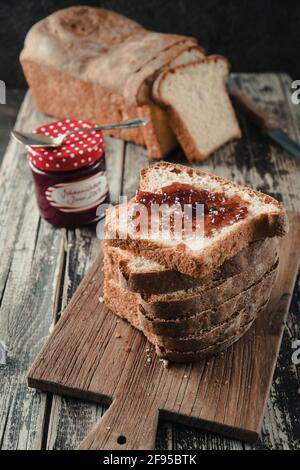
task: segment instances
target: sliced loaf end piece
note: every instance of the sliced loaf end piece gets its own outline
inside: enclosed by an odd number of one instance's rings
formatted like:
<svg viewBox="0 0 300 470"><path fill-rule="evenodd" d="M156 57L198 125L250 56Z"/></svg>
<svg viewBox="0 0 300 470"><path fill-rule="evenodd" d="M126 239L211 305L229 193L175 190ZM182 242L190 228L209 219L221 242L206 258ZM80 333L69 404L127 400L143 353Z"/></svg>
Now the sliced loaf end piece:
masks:
<svg viewBox="0 0 300 470"><path fill-rule="evenodd" d="M225 79L229 72L229 63L223 56L213 55L203 59L175 66L162 72L154 82L152 90L153 99L159 104L166 107L170 120L171 125L189 161L201 161L205 159L216 150L228 142L241 137L241 132L225 86Z"/></svg>

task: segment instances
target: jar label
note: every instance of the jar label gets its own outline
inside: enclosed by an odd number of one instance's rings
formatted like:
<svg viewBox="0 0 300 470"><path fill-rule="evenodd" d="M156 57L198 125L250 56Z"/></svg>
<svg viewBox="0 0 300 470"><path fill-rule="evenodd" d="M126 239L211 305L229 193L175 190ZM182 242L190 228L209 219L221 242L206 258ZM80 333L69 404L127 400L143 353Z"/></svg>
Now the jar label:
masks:
<svg viewBox="0 0 300 470"><path fill-rule="evenodd" d="M45 194L49 204L55 207L59 210L66 213L81 212L96 207L104 201L108 193L108 187L107 183L106 172L99 172L97 174L76 180L71 182L59 183L52 186L48 187Z"/></svg>

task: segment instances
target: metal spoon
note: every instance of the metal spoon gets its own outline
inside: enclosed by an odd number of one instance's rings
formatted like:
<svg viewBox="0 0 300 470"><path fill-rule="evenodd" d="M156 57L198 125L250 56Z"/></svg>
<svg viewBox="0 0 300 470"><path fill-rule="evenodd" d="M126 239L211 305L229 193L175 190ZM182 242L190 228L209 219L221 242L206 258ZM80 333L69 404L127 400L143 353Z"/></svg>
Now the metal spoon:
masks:
<svg viewBox="0 0 300 470"><path fill-rule="evenodd" d="M107 124L99 126L92 128L83 128L76 130L72 130L68 131L61 135L57 137L49 137L40 134L36 134L22 133L18 131L12 131L11 134L14 139L19 142L27 146L36 147L59 147L62 143L66 137L72 134L80 132L85 132L103 130L117 129L126 128L132 128L144 126L149 122L149 118L143 118L139 119L135 119L119 123Z"/></svg>

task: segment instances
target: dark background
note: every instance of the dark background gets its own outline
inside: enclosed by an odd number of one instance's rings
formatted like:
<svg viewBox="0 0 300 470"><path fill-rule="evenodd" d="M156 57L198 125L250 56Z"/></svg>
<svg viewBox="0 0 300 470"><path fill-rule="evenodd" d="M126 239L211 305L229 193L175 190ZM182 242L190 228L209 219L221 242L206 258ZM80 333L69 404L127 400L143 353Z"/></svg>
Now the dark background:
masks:
<svg viewBox="0 0 300 470"><path fill-rule="evenodd" d="M134 0L106 0L102 1L50 0L35 1L31 0L10 0L0 2L0 18L1 22L0 37L0 79L4 80L8 87L25 87L25 81L18 60L18 56L23 44L26 33L32 24L56 10L68 6L85 4L95 6L102 6L124 14L140 22L147 28L164 32L180 33L197 37L201 45L205 47L209 53L221 53L228 57L232 64L233 70L239 72L286 72L294 79L300 78L300 0Z"/></svg>

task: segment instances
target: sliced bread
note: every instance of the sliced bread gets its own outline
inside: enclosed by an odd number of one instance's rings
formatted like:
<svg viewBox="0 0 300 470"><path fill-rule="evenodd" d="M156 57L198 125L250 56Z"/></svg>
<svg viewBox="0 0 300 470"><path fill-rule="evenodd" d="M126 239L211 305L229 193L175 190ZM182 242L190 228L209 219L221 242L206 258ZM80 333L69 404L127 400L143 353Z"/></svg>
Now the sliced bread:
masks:
<svg viewBox="0 0 300 470"><path fill-rule="evenodd" d="M144 330L143 332L147 338L155 347L156 353L159 357L176 362L190 362L197 361L212 355L218 354L240 339L251 326L255 318L245 323L241 324L240 328L233 334L226 338L219 338L219 340L203 348L194 348L182 351L176 348L167 348L167 345L158 344L157 336L149 331ZM137 328L141 329L139 321L139 311L137 301L137 294L134 293L122 287L116 282L110 280L107 276L104 283L104 296L105 302L108 307L114 313L122 318L127 320ZM257 311L258 316L262 309Z"/></svg>
<svg viewBox="0 0 300 470"><path fill-rule="evenodd" d="M213 152L227 142L241 137L241 132L225 86L225 79L229 73L229 63L223 56L213 55L203 59L176 66L162 72L153 84L152 95L155 101L166 108L174 132L187 158L191 161L200 161L205 159Z"/></svg>
<svg viewBox="0 0 300 470"><path fill-rule="evenodd" d="M238 312L244 309L254 301L259 301L258 306L264 305L268 301L273 284L277 274L277 267L275 266L273 270L269 272L260 280L245 290L230 298L224 302L214 307L198 311L192 315L173 317L172 319L164 320L148 314L140 304L139 311L140 324L143 330L145 329L157 335L164 336L178 337L186 335L193 334L199 330L208 330L217 325L226 322Z"/></svg>
<svg viewBox="0 0 300 470"><path fill-rule="evenodd" d="M212 356L218 355L227 349L239 340L251 327L256 319L253 319L244 325L234 334L226 339L221 339L213 344L204 348L196 349L198 350L183 351L175 349L167 349L163 346L156 345L156 354L160 357L175 362L183 363L194 362L208 358ZM264 307L262 307L257 313L257 317L263 313Z"/></svg>
<svg viewBox="0 0 300 470"><path fill-rule="evenodd" d="M221 279L207 286L202 286L192 289L178 291L166 294L145 296L141 295L140 303L148 315L156 319L161 319L170 320L178 318L186 318L208 309L214 309L228 300L245 291L256 284L266 273L273 272L276 268L278 263L275 259L266 264L263 262L258 265L236 275L225 279Z"/></svg>
<svg viewBox="0 0 300 470"><path fill-rule="evenodd" d="M248 288L238 293L223 303L220 302L222 289L215 289L214 297L219 298L219 304L215 307L211 307L206 310L201 310L201 305L194 304L195 310L193 315L179 315L180 309L180 302L176 306L176 301L172 302L175 306L173 316L170 315L171 320L161 320L155 315L149 315L144 309L141 295L125 289L119 284L115 268L106 257L105 262L105 281L104 294L106 303L114 312L126 319L143 332L156 347L164 350L191 351L209 347L216 342L223 342L229 337L237 335L244 326L255 319L257 313L269 299L271 290L276 278L278 262L260 279ZM181 304L184 300L184 294L187 298L187 304L190 297L190 292L182 292ZM249 276L249 272L242 272L238 276L244 275L245 281ZM114 291L116 295L111 298L110 292ZM233 285L237 284L233 277L227 280L233 279ZM126 297L126 304L122 303ZM205 297L205 288L202 296ZM104 255L106 250L104 245Z"/></svg>
<svg viewBox="0 0 300 470"><path fill-rule="evenodd" d="M265 305L257 300L252 303L247 305L243 310L237 312L226 321L207 330L201 330L196 333L181 337L159 336L160 335L155 336L156 345L167 350L170 349L175 349L178 351L188 351L199 350L211 346L219 341L223 341L237 334L243 326L255 320L257 316L257 312Z"/></svg>
<svg viewBox="0 0 300 470"><path fill-rule="evenodd" d="M191 38L189 38L172 46L160 52L160 54L148 62L141 68L127 79L124 89L124 95L126 100L130 105L139 106L146 104L154 104L152 98L152 85L157 76L165 69L190 62L190 61L201 60L205 57L205 51L200 46L195 44L195 41Z"/></svg>
<svg viewBox="0 0 300 470"><path fill-rule="evenodd" d="M233 312L237 302L237 296L241 293L249 299L249 290L256 295L263 295L259 285L260 281L265 278L265 283L266 287L273 284L274 278L278 263L278 252L274 245L274 249L269 251L266 256L255 263L251 264L244 270L233 276L221 277L218 279L197 287L160 294L137 294L136 298L138 303L142 307L145 314L145 324L148 319L152 324L161 325L165 324L170 326L177 323L180 330L184 331L185 326L194 319L194 325L198 322L204 321L210 324L217 322L218 315L230 315L229 309L226 313L219 312L220 307L224 306L227 301L231 300L231 311ZM120 282L116 262L112 260L113 256L106 256L110 249L104 245L103 249L104 255L104 269L107 276L115 282ZM202 312L207 314L202 316Z"/></svg>
<svg viewBox="0 0 300 470"><path fill-rule="evenodd" d="M193 45L188 47L184 50L176 57L171 60L168 65L169 69L177 66L186 64L194 61L203 60L205 57L205 52L203 48L198 45Z"/></svg>
<svg viewBox="0 0 300 470"><path fill-rule="evenodd" d="M266 264L266 268L262 275L270 268L272 261L276 259L278 248L278 240L274 238L269 240L262 240L251 243L232 258L224 262L221 266L202 278L196 278L186 275L162 265L155 261L140 256L136 256L130 251L109 245L105 239L102 243L103 251L116 272L118 272L121 285L135 292L147 295L159 294L189 289L210 284L214 281L236 275L253 266L261 265L264 260Z"/></svg>
<svg viewBox="0 0 300 470"><path fill-rule="evenodd" d="M184 238L179 244L177 239L172 238L172 232L168 238L151 237L151 232L138 235L132 221L132 202L127 211L120 205L119 209L111 208L107 211L105 227L106 237L111 245L132 251L137 255L150 259L170 268L193 277L203 277L223 264L226 260L231 258L253 241L283 235L287 229L287 217L283 206L277 201L269 196L249 188L243 187L217 176L202 172L185 166L163 162L155 164L142 170L139 192L139 198L134 200L141 203L145 195L150 198L159 196L162 202L168 188L168 197L170 197L170 189L174 186L183 186L191 191L205 192L205 197L220 198L225 202L215 206L214 214L208 213L204 215L210 223L221 222L220 226L216 226L210 233L198 238ZM232 200L239 201L239 208L244 210L244 217L231 219L229 223L223 215L226 204L230 206ZM200 198L197 203L204 203L204 212L206 207L206 202ZM125 226L127 231L122 231Z"/></svg>

